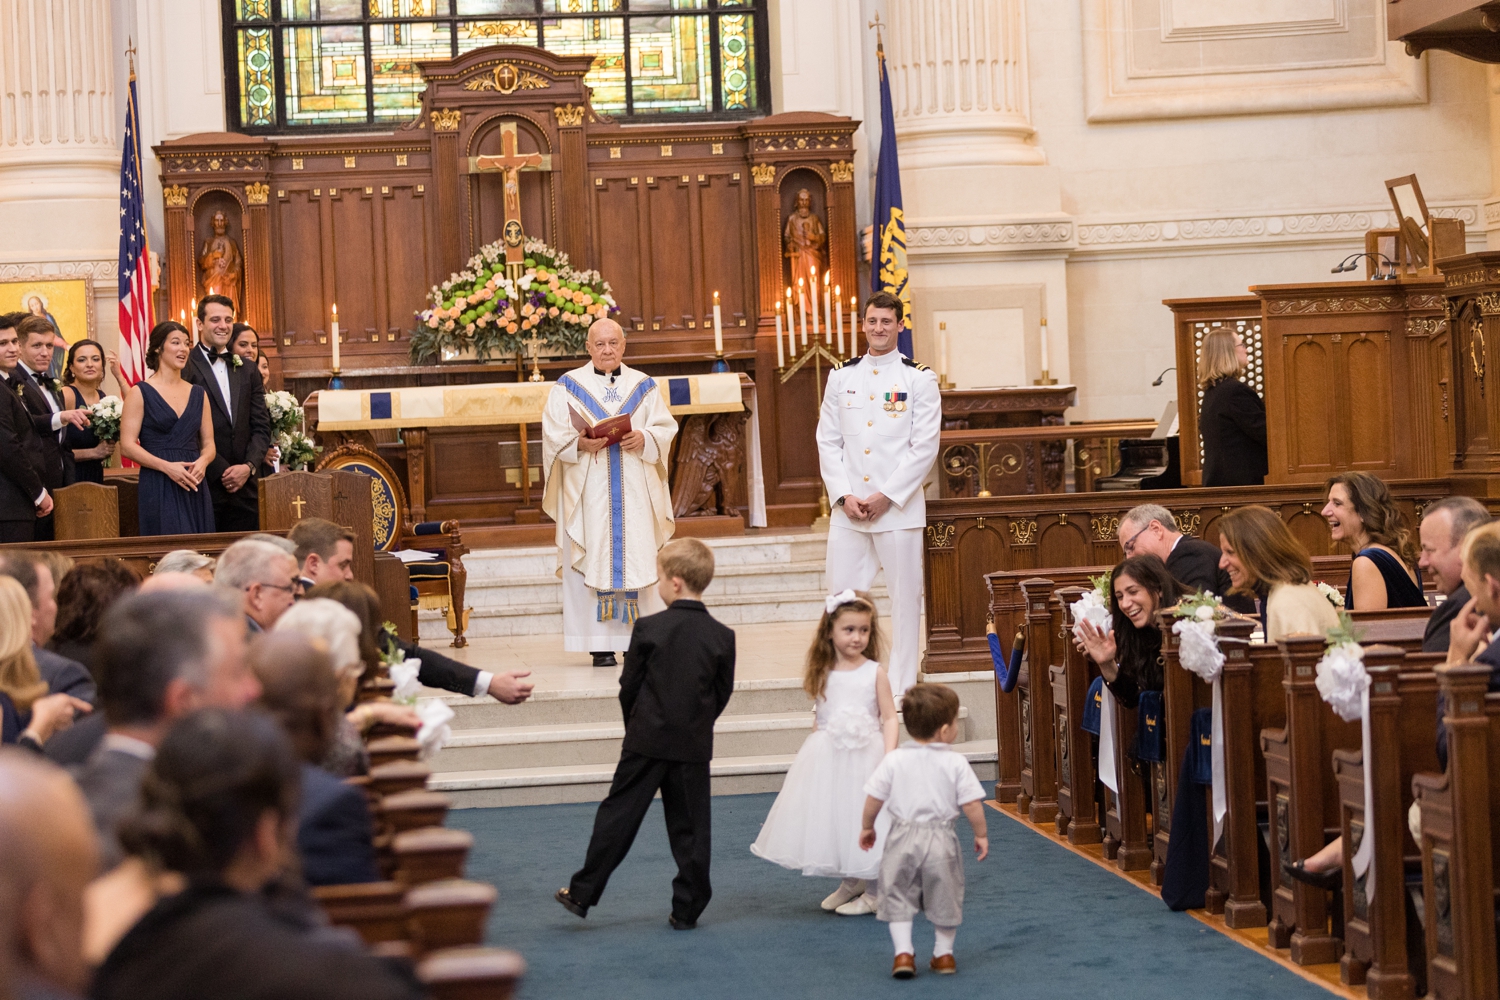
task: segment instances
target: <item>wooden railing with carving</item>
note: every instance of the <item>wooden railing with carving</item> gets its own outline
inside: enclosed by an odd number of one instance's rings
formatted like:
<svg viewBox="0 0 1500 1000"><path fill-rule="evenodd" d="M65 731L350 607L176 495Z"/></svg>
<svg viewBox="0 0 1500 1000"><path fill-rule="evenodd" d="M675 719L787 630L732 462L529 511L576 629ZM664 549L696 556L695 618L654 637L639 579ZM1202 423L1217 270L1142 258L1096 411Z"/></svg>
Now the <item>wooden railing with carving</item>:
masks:
<svg viewBox="0 0 1500 1000"><path fill-rule="evenodd" d="M1156 421L1105 421L1074 425L946 430L941 433L939 491L942 498L1032 494L1064 492L1067 485L1065 469L1069 442L1073 444L1074 490L1089 491L1096 477L1113 473L1118 442L1123 438L1144 437L1155 431Z"/></svg>

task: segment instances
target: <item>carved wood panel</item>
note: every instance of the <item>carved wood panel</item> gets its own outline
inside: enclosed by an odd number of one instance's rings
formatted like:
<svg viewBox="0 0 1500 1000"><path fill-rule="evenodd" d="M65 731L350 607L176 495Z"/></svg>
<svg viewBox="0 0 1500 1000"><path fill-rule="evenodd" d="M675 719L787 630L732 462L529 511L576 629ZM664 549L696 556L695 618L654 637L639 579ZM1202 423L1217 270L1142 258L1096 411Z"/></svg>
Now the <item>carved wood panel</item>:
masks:
<svg viewBox="0 0 1500 1000"><path fill-rule="evenodd" d="M278 199L277 240L284 251L275 257L279 265L277 284L280 290L280 300L278 341L284 346L311 347L317 345L317 336L325 329L322 311L329 300L323 279L322 255L323 229L321 194L315 198L311 188L287 188L285 196Z"/></svg>

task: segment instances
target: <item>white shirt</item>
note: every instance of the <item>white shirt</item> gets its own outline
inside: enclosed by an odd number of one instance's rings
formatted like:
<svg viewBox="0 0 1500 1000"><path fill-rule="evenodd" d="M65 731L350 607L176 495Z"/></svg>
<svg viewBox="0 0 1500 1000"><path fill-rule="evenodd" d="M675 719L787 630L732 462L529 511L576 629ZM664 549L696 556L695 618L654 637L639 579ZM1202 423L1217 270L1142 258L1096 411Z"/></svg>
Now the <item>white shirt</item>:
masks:
<svg viewBox="0 0 1500 1000"><path fill-rule="evenodd" d="M956 818L963 805L984 799L985 793L968 760L948 744L908 742L886 755L863 787L866 794L883 801L891 819L912 822L944 822Z"/></svg>
<svg viewBox="0 0 1500 1000"><path fill-rule="evenodd" d="M232 422L233 416L229 380L228 364L225 355L221 353L219 359L210 363L210 367L220 388L226 411ZM200 344L200 348L203 352L206 361L208 357L207 349Z"/></svg>
<svg viewBox="0 0 1500 1000"><path fill-rule="evenodd" d="M102 745L104 750L122 753L148 762L154 760L157 750L152 745L136 738L114 732L110 732L105 735Z"/></svg>
<svg viewBox="0 0 1500 1000"><path fill-rule="evenodd" d="M25 372L29 374L40 388L43 396L52 410L53 414L51 425L52 430L58 432L58 439L60 443L63 439L61 409L56 399L42 382L45 375L40 376L34 372L23 362L18 362L19 367Z"/></svg>

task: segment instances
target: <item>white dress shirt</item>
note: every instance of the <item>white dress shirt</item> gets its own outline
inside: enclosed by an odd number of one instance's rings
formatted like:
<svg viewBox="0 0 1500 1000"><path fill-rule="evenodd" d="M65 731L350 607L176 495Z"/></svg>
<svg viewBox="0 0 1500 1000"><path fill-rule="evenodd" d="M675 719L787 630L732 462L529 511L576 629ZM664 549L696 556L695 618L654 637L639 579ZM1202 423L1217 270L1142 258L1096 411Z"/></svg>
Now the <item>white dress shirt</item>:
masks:
<svg viewBox="0 0 1500 1000"><path fill-rule="evenodd" d="M34 372L23 362L18 362L19 367L26 373L31 376L41 390L43 396L53 412L51 427L53 431L57 432L59 442L63 441L63 421L61 415L61 408L53 395L41 381L43 377Z"/></svg>
<svg viewBox="0 0 1500 1000"><path fill-rule="evenodd" d="M866 794L880 800L893 820L912 822L942 822L954 819L961 811L962 806L984 798L984 791L968 760L948 744L934 742L922 743L911 741L886 754L864 786Z"/></svg>
<svg viewBox="0 0 1500 1000"><path fill-rule="evenodd" d="M226 411L232 421L233 417L228 364L226 354L221 353L217 360L210 362L210 367L220 388ZM207 348L200 344L205 360L208 360Z"/></svg>

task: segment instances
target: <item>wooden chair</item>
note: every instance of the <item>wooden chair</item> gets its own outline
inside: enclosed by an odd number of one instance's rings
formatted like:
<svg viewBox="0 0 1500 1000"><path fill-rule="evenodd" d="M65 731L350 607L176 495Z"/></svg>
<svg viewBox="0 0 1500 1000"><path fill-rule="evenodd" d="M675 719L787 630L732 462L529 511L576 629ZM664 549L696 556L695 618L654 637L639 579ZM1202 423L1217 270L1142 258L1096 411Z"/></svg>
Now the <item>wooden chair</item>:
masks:
<svg viewBox="0 0 1500 1000"><path fill-rule="evenodd" d="M340 468L370 476L375 522L374 540L376 551L417 550L438 552L438 560L406 563L416 607L443 611L453 639L451 646L463 648L470 610L464 606L467 573L461 558L470 551L462 540L459 523L453 520L412 523L406 496L400 479L385 459L364 445L350 442L322 456L317 463L317 472Z"/></svg>

